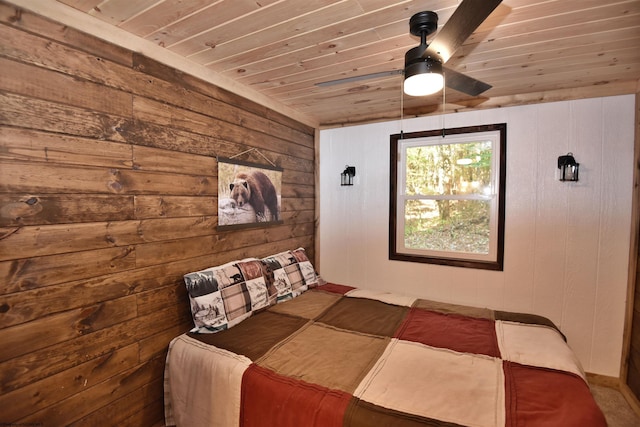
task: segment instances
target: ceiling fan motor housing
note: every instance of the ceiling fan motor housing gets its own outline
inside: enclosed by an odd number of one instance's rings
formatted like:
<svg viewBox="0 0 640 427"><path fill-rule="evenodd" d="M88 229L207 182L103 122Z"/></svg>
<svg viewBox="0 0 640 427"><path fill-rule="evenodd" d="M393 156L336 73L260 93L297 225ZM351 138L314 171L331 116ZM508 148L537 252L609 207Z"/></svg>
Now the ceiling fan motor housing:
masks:
<svg viewBox="0 0 640 427"><path fill-rule="evenodd" d="M405 67L404 74L406 79L414 75L420 74L431 73L443 74L443 70L441 62L435 59L429 57L425 58L422 58L421 54L416 56L412 59L408 58L415 55L409 55L414 48L407 52L405 56Z"/></svg>

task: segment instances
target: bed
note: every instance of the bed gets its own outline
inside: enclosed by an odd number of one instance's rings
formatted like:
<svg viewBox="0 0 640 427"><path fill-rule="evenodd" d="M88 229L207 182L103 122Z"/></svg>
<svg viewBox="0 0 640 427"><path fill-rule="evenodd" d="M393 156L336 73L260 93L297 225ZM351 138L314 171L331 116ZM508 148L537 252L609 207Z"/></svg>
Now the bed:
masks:
<svg viewBox="0 0 640 427"><path fill-rule="evenodd" d="M537 316L456 305L331 283L321 284L302 248L262 259L243 260L185 276L196 327L191 332L178 336L170 343L165 370L165 420L167 425L188 426L296 427L447 426L606 426L605 418L591 395L584 372L560 331L547 319Z"/></svg>

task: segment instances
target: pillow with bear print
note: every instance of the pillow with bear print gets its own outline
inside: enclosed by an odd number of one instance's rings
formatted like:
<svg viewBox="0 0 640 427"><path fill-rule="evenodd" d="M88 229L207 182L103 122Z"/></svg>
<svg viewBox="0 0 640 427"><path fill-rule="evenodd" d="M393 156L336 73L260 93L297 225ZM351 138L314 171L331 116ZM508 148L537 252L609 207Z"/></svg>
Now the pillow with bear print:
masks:
<svg viewBox="0 0 640 427"><path fill-rule="evenodd" d="M297 291L302 284L301 274L296 281L296 270L298 270L294 256L290 251L286 251L261 259L267 268L271 283L273 284L277 292L277 302L279 303L290 299L294 297L293 286L295 282ZM289 273L291 273L292 279L289 278Z"/></svg>
<svg viewBox="0 0 640 427"><path fill-rule="evenodd" d="M276 302L276 294L275 287L266 280L264 266L258 259L248 259L240 261L235 261L222 265L183 275L189 296L193 320L195 327L192 332L210 333L230 328L250 316L255 311L266 308Z"/></svg>
<svg viewBox="0 0 640 427"><path fill-rule="evenodd" d="M319 286L319 278L316 273L314 267L311 262L307 256L304 248L301 247L292 251L292 252L298 263L299 267L304 280L308 288L313 288Z"/></svg>
<svg viewBox="0 0 640 427"><path fill-rule="evenodd" d="M277 291L277 302L282 302L295 297L299 295L311 287L317 286L318 282L314 269L303 248L300 248L293 251L285 251L262 259L271 274L271 279Z"/></svg>

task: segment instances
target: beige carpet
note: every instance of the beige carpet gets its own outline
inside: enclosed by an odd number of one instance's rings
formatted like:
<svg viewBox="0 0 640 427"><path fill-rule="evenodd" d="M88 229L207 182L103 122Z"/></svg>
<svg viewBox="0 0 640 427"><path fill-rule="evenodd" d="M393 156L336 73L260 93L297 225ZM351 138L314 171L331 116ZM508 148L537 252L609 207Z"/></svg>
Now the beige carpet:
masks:
<svg viewBox="0 0 640 427"><path fill-rule="evenodd" d="M636 427L640 426L640 417L634 412L620 392L616 389L595 385L591 385L591 390L598 404L603 411L607 420L609 427Z"/></svg>

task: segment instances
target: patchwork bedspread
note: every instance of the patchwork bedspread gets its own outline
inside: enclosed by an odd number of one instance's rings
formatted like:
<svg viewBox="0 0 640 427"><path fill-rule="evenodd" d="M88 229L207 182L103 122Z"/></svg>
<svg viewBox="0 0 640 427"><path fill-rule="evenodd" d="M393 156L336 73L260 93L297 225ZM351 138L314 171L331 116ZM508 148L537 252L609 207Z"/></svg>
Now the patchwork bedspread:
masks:
<svg viewBox="0 0 640 427"><path fill-rule="evenodd" d="M593 399L578 360L553 325L544 318L441 303L332 284L327 284L257 314L230 329L213 334L184 334L173 340L168 353L165 375L165 412L167 425L188 426L296 427L449 426L581 426L606 426L604 416Z"/></svg>

